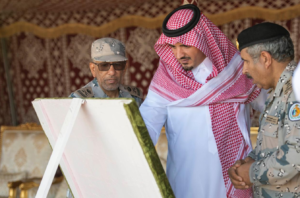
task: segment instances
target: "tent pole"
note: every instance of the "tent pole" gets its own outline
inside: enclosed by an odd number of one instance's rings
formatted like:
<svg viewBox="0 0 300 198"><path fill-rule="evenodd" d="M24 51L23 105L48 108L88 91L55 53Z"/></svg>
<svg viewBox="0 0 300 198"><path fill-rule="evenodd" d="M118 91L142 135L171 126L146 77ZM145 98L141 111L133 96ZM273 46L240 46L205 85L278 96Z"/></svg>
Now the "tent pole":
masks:
<svg viewBox="0 0 300 198"><path fill-rule="evenodd" d="M1 38L1 43L2 53L4 68L7 85L7 89L9 97L10 110L11 114L12 125L15 126L17 125L16 112L16 110L14 100L13 90L11 78L9 70L9 66L7 54L7 47L5 38Z"/></svg>

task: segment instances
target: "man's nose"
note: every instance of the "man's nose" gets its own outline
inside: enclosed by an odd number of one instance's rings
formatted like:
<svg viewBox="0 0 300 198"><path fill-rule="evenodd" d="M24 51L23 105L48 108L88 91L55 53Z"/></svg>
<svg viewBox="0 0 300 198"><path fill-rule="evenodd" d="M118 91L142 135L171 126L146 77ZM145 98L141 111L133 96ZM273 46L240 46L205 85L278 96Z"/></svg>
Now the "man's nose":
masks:
<svg viewBox="0 0 300 198"><path fill-rule="evenodd" d="M180 59L180 58L184 57L184 55L183 51L180 47L176 47L178 48L174 49L174 57L175 55L176 59Z"/></svg>
<svg viewBox="0 0 300 198"><path fill-rule="evenodd" d="M114 65L110 65L110 67L108 71L108 74L113 75L115 75L116 71L113 66Z"/></svg>
<svg viewBox="0 0 300 198"><path fill-rule="evenodd" d="M246 72L247 70L245 66L246 65L243 65L242 73L244 74L248 73ZM243 62L243 64L244 64L244 63Z"/></svg>

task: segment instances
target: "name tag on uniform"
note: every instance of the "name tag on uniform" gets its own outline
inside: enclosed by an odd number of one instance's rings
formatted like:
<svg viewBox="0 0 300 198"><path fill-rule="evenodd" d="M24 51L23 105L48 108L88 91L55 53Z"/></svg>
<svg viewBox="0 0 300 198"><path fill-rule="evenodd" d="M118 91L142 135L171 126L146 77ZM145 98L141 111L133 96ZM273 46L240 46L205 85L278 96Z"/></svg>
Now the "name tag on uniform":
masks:
<svg viewBox="0 0 300 198"><path fill-rule="evenodd" d="M272 124L278 124L278 117L276 117L268 115L266 119L266 122L268 122Z"/></svg>

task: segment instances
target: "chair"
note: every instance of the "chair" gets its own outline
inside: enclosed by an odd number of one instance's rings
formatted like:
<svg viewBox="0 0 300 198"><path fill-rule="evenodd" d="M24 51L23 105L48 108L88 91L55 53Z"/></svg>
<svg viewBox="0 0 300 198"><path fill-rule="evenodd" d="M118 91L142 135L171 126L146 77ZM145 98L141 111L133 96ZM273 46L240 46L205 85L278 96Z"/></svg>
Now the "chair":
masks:
<svg viewBox="0 0 300 198"><path fill-rule="evenodd" d="M12 198L18 197L27 198L29 194L30 189L37 188L45 171L52 152L50 145L46 136L40 125L29 123L15 127L9 126L2 126L0 133L0 196ZM64 178L60 174L60 177L55 179L52 183L55 184L63 182ZM67 189L67 184L64 191L65 196Z"/></svg>

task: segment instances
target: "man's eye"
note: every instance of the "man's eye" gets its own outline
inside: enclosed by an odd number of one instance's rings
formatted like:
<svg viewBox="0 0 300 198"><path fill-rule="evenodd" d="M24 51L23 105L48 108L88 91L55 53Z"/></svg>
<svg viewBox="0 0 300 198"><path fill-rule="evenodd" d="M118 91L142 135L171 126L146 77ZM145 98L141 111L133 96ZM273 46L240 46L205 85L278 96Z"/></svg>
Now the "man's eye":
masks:
<svg viewBox="0 0 300 198"><path fill-rule="evenodd" d="M103 67L108 67L110 65L107 63L105 63L100 65Z"/></svg>

